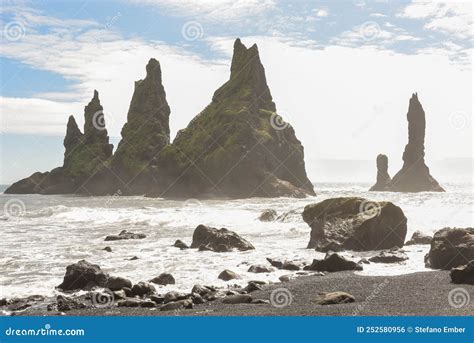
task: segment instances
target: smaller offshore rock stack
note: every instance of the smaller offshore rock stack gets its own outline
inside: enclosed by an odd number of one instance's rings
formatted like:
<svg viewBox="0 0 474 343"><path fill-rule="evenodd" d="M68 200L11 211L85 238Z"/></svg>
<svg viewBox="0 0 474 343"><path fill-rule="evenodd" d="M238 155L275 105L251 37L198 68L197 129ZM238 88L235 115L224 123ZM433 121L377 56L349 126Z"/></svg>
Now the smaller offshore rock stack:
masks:
<svg viewBox="0 0 474 343"><path fill-rule="evenodd" d="M112 155L113 145L109 143L109 139L105 124L103 109L100 103L98 91L94 91L94 96L84 110L84 133L81 132L73 116L69 116L64 142L65 152L63 166L56 168L49 172L37 172L28 177L17 182L6 189L5 194L83 194L87 195L104 194L108 185L104 184L104 178L110 180L107 171L106 163Z"/></svg>
<svg viewBox="0 0 474 343"><path fill-rule="evenodd" d="M403 156L404 163L402 168L383 189L369 189L372 190L383 190L397 192L421 192L425 191L438 192L443 192L445 191L439 184L430 174L429 168L426 166L424 158L425 154L424 149L425 132L426 126L425 113L416 93L414 93L411 98L409 103L409 107L407 115L408 125L408 134L409 138Z"/></svg>
<svg viewBox="0 0 474 343"><path fill-rule="evenodd" d="M377 157L376 161L377 169L377 179L376 184L371 187L369 191L384 191L391 180L390 176L388 173L388 158L387 156L383 154L379 154Z"/></svg>

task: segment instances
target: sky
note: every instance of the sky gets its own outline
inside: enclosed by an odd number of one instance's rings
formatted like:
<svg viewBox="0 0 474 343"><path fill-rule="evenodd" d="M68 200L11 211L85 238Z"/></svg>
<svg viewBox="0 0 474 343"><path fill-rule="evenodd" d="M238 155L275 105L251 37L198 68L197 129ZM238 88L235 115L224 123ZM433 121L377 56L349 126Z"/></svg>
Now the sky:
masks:
<svg viewBox="0 0 474 343"><path fill-rule="evenodd" d="M170 124L172 137L211 101L213 92L229 78L233 42L239 36L247 46L257 43L270 89L280 115L293 126L304 147L307 171L312 181L375 180L375 157L380 152L389 156L389 172L393 175L402 165L401 157L407 140L406 114L410 95L416 91L427 115L426 160L431 169L448 179L462 169L462 176L472 179L472 83L473 11L471 2L365 1L320 1L236 0L232 1L198 0L169 1L155 0L131 0L13 1L1 0L0 93L0 184L7 184L38 171L45 171L61 165L64 151L62 143L68 116L73 115L82 127L84 108L97 88L104 109L106 125L112 142L116 145L120 139L120 131L125 121L135 81L144 78L146 62L153 57L161 62L164 86L171 111Z"/></svg>

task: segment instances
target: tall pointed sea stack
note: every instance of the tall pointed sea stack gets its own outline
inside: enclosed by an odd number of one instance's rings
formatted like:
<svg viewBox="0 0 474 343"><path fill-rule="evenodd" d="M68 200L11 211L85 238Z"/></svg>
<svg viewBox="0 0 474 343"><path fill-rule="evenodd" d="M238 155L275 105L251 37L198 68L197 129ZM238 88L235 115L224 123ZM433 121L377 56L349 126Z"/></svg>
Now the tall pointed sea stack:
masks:
<svg viewBox="0 0 474 343"><path fill-rule="evenodd" d="M424 158L425 154L424 149L425 129L426 125L425 118L425 113L416 93L412 95L409 103L409 107L407 115L408 125L408 143L405 148L403 159L404 163L402 168L393 178L387 186L387 190L398 192L420 192L424 191L443 192L444 190L430 174L429 169L426 165Z"/></svg>
<svg viewBox="0 0 474 343"><path fill-rule="evenodd" d="M384 191L391 180L390 176L388 172L388 158L386 155L380 154L377 157L376 161L377 169L377 180L375 185L371 187L369 191Z"/></svg>
<svg viewBox="0 0 474 343"><path fill-rule="evenodd" d="M314 194L313 187L306 174L303 148L292 127L276 114L276 108L266 81L265 71L260 59L257 45L247 48L237 39L234 45L230 79L215 92L211 103L189 123L188 127L180 131L172 145L167 147L160 156L159 167L159 181L161 186L151 195L158 196L205 197L227 197L238 198L249 197L302 196Z"/></svg>
<svg viewBox="0 0 474 343"><path fill-rule="evenodd" d="M166 94L162 82L162 76L159 62L152 57L146 67L146 78L135 82L135 88L127 116L127 122L122 129L122 138L114 155L112 166L113 170L120 176L120 180L124 183L121 188L127 193L142 194L154 184L154 173L157 167L157 158L163 149L170 141L170 133L169 122L170 110L166 98Z"/></svg>
<svg viewBox="0 0 474 343"><path fill-rule="evenodd" d="M94 91L94 96L84 111L85 122L84 127L84 135L79 129L73 116L69 116L64 144L65 150L63 166L54 169L50 172L42 173L38 172L11 185L5 192L12 194L24 193L57 194L102 194L99 177L106 168L106 162L112 156L113 145L109 143L109 139L105 125L104 115L97 91Z"/></svg>

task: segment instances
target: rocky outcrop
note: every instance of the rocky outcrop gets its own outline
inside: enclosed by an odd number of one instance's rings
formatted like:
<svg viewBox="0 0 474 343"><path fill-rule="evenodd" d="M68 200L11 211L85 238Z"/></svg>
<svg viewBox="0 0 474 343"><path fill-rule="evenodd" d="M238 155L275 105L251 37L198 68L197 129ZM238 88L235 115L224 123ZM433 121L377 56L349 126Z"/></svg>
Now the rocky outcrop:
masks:
<svg viewBox="0 0 474 343"><path fill-rule="evenodd" d="M449 269L468 264L472 260L474 260L474 228L443 228L435 233L431 242L430 250L426 257L427 266L436 269Z"/></svg>
<svg viewBox="0 0 474 343"><path fill-rule="evenodd" d="M408 257L404 252L397 249L393 249L386 251L382 251L377 255L374 256L370 258L369 259L370 262L379 263L399 263L408 260Z"/></svg>
<svg viewBox="0 0 474 343"><path fill-rule="evenodd" d="M170 142L170 132L169 123L170 109L166 99L166 94L162 82L162 76L160 64L156 59L151 58L146 67L146 77L142 80L136 81L134 93L130 105L127 117L127 122L123 127L121 132L122 138L114 155L112 166L113 170L119 175L122 182L120 188L127 194L144 194L156 184L155 176L157 168L158 157L161 152Z"/></svg>
<svg viewBox="0 0 474 343"><path fill-rule="evenodd" d="M371 187L369 191L384 191L391 180L390 176L388 173L388 158L386 155L380 154L377 157L376 161L377 171L377 180L375 185Z"/></svg>
<svg viewBox="0 0 474 343"><path fill-rule="evenodd" d="M472 260L466 265L457 267L452 269L450 273L451 279L453 283L458 284L469 284L474 285L474 260Z"/></svg>
<svg viewBox="0 0 474 343"><path fill-rule="evenodd" d="M127 240L132 239L142 239L146 238L146 235L141 233L136 233L130 232L126 230L122 230L118 235L112 235L106 236L105 241Z"/></svg>
<svg viewBox="0 0 474 343"><path fill-rule="evenodd" d="M403 246L407 230L407 220L401 208L390 202L374 202L361 198L336 198L328 199L316 204L307 205L303 212L303 219L311 228L311 235L308 247L325 252L347 250L363 251L387 249Z"/></svg>
<svg viewBox="0 0 474 343"><path fill-rule="evenodd" d="M429 168L426 166L424 158L425 154L425 145L424 147L426 122L425 121L425 113L416 93L412 95L409 103L409 107L407 115L408 125L408 143L403 154L403 167L386 186L386 190L397 192L421 192L425 191L438 192L443 192L444 190L430 174Z"/></svg>
<svg viewBox="0 0 474 343"><path fill-rule="evenodd" d="M160 63L152 58L146 68L146 78L136 82L126 122L122 130L122 138L114 155L107 133L103 111L97 92L85 109L84 134L79 129L73 117L69 119L64 145L66 149L64 165L47 173L37 173L17 182L7 189L6 193L77 194L96 195L117 194L121 195L144 194L157 197L180 197L184 198L229 197L233 198L290 196L301 197L314 194L313 186L306 175L303 148L292 127L279 116L266 81L265 71L260 59L257 45L247 48L237 39L234 45L230 79L215 92L211 103L182 130L177 135L174 142L170 144L169 116L170 112L162 82Z"/></svg>
<svg viewBox="0 0 474 343"><path fill-rule="evenodd" d="M194 230L191 248L198 248L201 250L206 250L200 248L201 246L205 247L209 250L216 252L229 252L234 250L243 251L255 249L251 243L244 239L234 232L231 231L224 228L219 229L213 228L204 225L200 225Z"/></svg>
<svg viewBox="0 0 474 343"><path fill-rule="evenodd" d="M16 194L20 193L25 194L29 193L50 194L84 194L89 195L106 194L110 189L109 184L115 179L108 176L107 167L108 160L112 155L113 145L109 143L109 139L105 124L104 111L100 103L98 91L94 91L94 96L84 110L84 134L80 131L74 118L70 115L67 125L66 135L64 141L65 152L63 166L46 173L35 173L29 177L14 183L4 193Z"/></svg>
<svg viewBox="0 0 474 343"><path fill-rule="evenodd" d="M304 269L307 270L325 272L323 271L331 272L335 272L349 270L361 270L364 268L355 262L348 260L336 253L332 253L327 255L323 260L314 259L311 265L305 267Z"/></svg>
<svg viewBox="0 0 474 343"><path fill-rule="evenodd" d="M423 245L430 244L432 239L432 237L428 235L424 234L420 231L415 231L412 236L410 240L405 243L405 245L413 245L418 244Z"/></svg>
<svg viewBox="0 0 474 343"><path fill-rule="evenodd" d="M106 287L109 275L102 271L100 267L97 265L92 264L84 260L82 260L74 264L67 266L65 275L62 283L57 287L63 291L80 290L84 289L88 290L96 286L102 287Z"/></svg>
<svg viewBox="0 0 474 343"><path fill-rule="evenodd" d="M290 196L301 197L314 194L313 187L306 174L303 148L292 127L278 115L266 80L264 67L261 62L257 45L246 48L238 38L234 45L230 79L215 92L211 103L188 124L187 128L179 131L172 145L168 146L159 157L159 181L161 185L156 191L147 193L151 196L170 196L191 198L214 197L229 197L233 198Z"/></svg>

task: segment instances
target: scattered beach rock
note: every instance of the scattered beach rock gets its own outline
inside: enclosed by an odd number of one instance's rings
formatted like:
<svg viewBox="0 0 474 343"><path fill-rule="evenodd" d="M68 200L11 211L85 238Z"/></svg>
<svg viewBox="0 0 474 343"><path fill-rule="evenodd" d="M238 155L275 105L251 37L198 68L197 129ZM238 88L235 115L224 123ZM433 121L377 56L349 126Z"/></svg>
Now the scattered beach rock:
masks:
<svg viewBox="0 0 474 343"><path fill-rule="evenodd" d="M474 228L443 228L435 233L431 243L430 250L426 258L427 266L436 269L449 269L468 264L472 260L474 260Z"/></svg>
<svg viewBox="0 0 474 343"><path fill-rule="evenodd" d="M292 262L288 261L282 261L276 260L269 258L267 258L267 261L273 266L279 269L295 271L297 271L301 269L298 265Z"/></svg>
<svg viewBox="0 0 474 343"><path fill-rule="evenodd" d="M88 306L82 302L78 299L76 299L62 295L58 295L56 299L57 309L58 311L65 312L67 311L81 309L90 308L90 306Z"/></svg>
<svg viewBox="0 0 474 343"><path fill-rule="evenodd" d="M314 259L310 266L305 267L305 270L318 271L323 271L334 272L348 270L363 270L362 266L352 261L348 260L336 253L326 255L325 259L321 260Z"/></svg>
<svg viewBox="0 0 474 343"><path fill-rule="evenodd" d="M277 217L276 221L281 222L286 222L284 223L291 222L297 222L301 220L301 210L291 210L282 214Z"/></svg>
<svg viewBox="0 0 474 343"><path fill-rule="evenodd" d="M132 288L132 282L129 280L125 278L121 277L112 277L114 276L110 277L109 278L107 282L106 287L113 291L117 291L120 290L124 288Z"/></svg>
<svg viewBox="0 0 474 343"><path fill-rule="evenodd" d="M190 297L190 298L194 304L201 304L205 303L205 301L203 297L197 293L192 293Z"/></svg>
<svg viewBox="0 0 474 343"><path fill-rule="evenodd" d="M163 273L158 276L150 280L150 282L160 285L164 285L175 284L175 280L173 276L171 274L167 273Z"/></svg>
<svg viewBox="0 0 474 343"><path fill-rule="evenodd" d="M128 259L130 261L134 261L140 259L136 256L134 256Z"/></svg>
<svg viewBox="0 0 474 343"><path fill-rule="evenodd" d="M234 279L239 279L241 278L240 275L239 275L234 272L230 270L227 269L223 271L218 275L218 279L225 280L223 281L228 281Z"/></svg>
<svg viewBox="0 0 474 343"><path fill-rule="evenodd" d="M66 267L66 273L64 277L63 282L57 287L64 291L84 289L89 290L93 287L97 286L102 287L106 287L107 282L109 277L108 274L104 273L98 265L92 264L84 260L82 260Z"/></svg>
<svg viewBox="0 0 474 343"><path fill-rule="evenodd" d="M453 283L458 284L469 284L474 285L474 260L472 260L466 265L457 267L452 269L450 273L451 279Z"/></svg>
<svg viewBox="0 0 474 343"><path fill-rule="evenodd" d="M273 268L261 265L252 265L248 270L248 272L257 273L269 273L274 271L274 269Z"/></svg>
<svg viewBox="0 0 474 343"><path fill-rule="evenodd" d="M369 259L370 262L379 263L395 263L404 262L402 261L408 260L408 257L405 253L395 249L390 250L386 251L381 251L379 254L374 256L370 258Z"/></svg>
<svg viewBox="0 0 474 343"><path fill-rule="evenodd" d="M234 249L241 251L243 251L255 249L252 244L244 239L234 232L231 231L224 228L220 229L212 228L204 225L200 225L194 230L191 248L197 248L203 245L213 251L220 252L232 251Z"/></svg>
<svg viewBox="0 0 474 343"><path fill-rule="evenodd" d="M355 298L351 294L344 292L337 291L335 292L325 293L321 293L318 298L314 301L316 304L323 305L339 304L355 302Z"/></svg>
<svg viewBox="0 0 474 343"><path fill-rule="evenodd" d="M156 291L155 287L152 284L145 282L142 281L132 286L132 294L135 296L139 296L148 295L156 292Z"/></svg>
<svg viewBox="0 0 474 343"><path fill-rule="evenodd" d="M146 238L146 235L141 233L136 233L128 232L127 230L123 230L117 235L112 235L106 236L105 241L127 240L130 239L142 239Z"/></svg>
<svg viewBox="0 0 474 343"><path fill-rule="evenodd" d="M342 197L329 199L315 204L307 205L303 212L303 219L311 228L311 234L308 246L322 252L346 250L363 251L386 249L403 246L407 229L407 220L401 208L390 202L377 202L355 197Z"/></svg>
<svg viewBox="0 0 474 343"><path fill-rule="evenodd" d="M205 296L206 294L211 293L216 291L216 288L215 288L211 286L205 286L197 284L193 286L191 293L195 293L201 295L201 296Z"/></svg>
<svg viewBox="0 0 474 343"><path fill-rule="evenodd" d="M160 311L181 310L182 309L191 309L193 308L193 304L192 300L188 299L183 299L185 300L180 300L167 303L160 308Z"/></svg>
<svg viewBox="0 0 474 343"><path fill-rule="evenodd" d="M415 231L412 236L410 240L405 243L405 245L413 245L418 244L422 245L429 244L431 243L432 237L428 235L424 234L420 231Z"/></svg>
<svg viewBox="0 0 474 343"><path fill-rule="evenodd" d="M158 295L151 295L150 294L149 299L157 304L163 304L164 302L164 298L165 300L164 296Z"/></svg>
<svg viewBox="0 0 474 343"><path fill-rule="evenodd" d="M108 246L103 249L103 250L108 252L112 252L112 248Z"/></svg>
<svg viewBox="0 0 474 343"><path fill-rule="evenodd" d="M276 211L272 209L265 209L260 215L258 219L263 222L270 222L275 221L278 215Z"/></svg>
<svg viewBox="0 0 474 343"><path fill-rule="evenodd" d="M235 304L250 303L252 300L252 296L247 294L240 294L236 295L233 295L225 297L222 301L225 304Z"/></svg>
<svg viewBox="0 0 474 343"><path fill-rule="evenodd" d="M250 293L254 291L261 290L263 289L262 284L259 283L255 281L250 281L246 287L242 289L242 292L249 293Z"/></svg>
<svg viewBox="0 0 474 343"><path fill-rule="evenodd" d="M140 303L140 307L145 308L154 308L156 307L156 303L150 300L144 300Z"/></svg>
<svg viewBox="0 0 474 343"><path fill-rule="evenodd" d="M187 244L180 240L176 240L176 241L173 246L181 249L182 250L187 249L190 247Z"/></svg>
<svg viewBox="0 0 474 343"><path fill-rule="evenodd" d="M183 293L175 291L171 291L167 293L166 293L164 297L164 303L175 302L179 300L181 300L188 299L190 295L188 294Z"/></svg>
<svg viewBox="0 0 474 343"><path fill-rule="evenodd" d="M142 300L141 299L133 298L129 298L118 302L117 305L119 307L139 307L142 302Z"/></svg>
<svg viewBox="0 0 474 343"><path fill-rule="evenodd" d="M359 264L370 264L370 261L368 260L369 259L363 258L359 260L358 263Z"/></svg>
<svg viewBox="0 0 474 343"><path fill-rule="evenodd" d="M288 282L294 279L295 277L294 275L290 274L286 275L284 275L279 277L279 280L282 282Z"/></svg>
<svg viewBox="0 0 474 343"><path fill-rule="evenodd" d="M270 304L270 301L265 299L253 299L251 302L251 304Z"/></svg>

